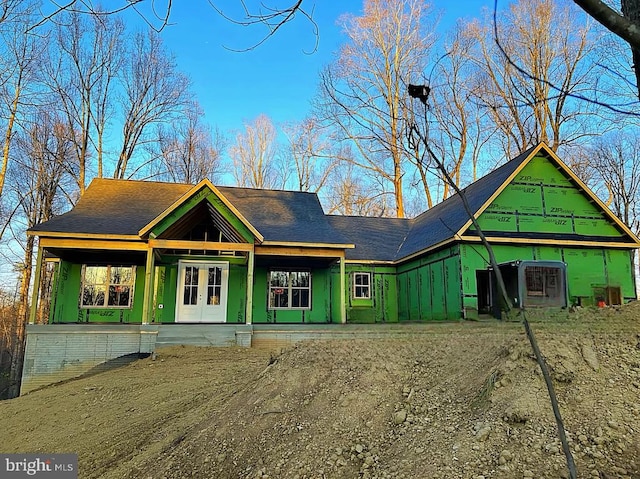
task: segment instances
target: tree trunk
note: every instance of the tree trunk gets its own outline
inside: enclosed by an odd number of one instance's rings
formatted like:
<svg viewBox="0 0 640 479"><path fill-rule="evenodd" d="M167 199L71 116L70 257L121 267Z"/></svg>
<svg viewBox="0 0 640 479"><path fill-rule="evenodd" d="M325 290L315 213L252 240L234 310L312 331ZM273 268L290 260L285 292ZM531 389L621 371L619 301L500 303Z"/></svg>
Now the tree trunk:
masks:
<svg viewBox="0 0 640 479"><path fill-rule="evenodd" d="M15 122L21 91L20 82L16 87L13 101L10 108L6 131L5 134L5 139L3 147L3 151L2 164L0 168L0 197L2 197L2 193L6 176L8 164L10 149L11 138L13 133L13 127Z"/></svg>
<svg viewBox="0 0 640 479"><path fill-rule="evenodd" d="M621 10L624 17L635 25L640 29L640 0L621 0ZM637 89L638 89L638 97L640 100L640 48L631 44L633 66L635 73Z"/></svg>
<svg viewBox="0 0 640 479"><path fill-rule="evenodd" d="M29 236L26 243L24 261L24 268L20 284L20 288L18 304L18 311L15 330L13 337L11 368L9 378L10 382L9 395L10 398L19 396L20 390L24 356L25 342L25 332L30 310L29 305L29 287L31 278L34 246L34 236Z"/></svg>

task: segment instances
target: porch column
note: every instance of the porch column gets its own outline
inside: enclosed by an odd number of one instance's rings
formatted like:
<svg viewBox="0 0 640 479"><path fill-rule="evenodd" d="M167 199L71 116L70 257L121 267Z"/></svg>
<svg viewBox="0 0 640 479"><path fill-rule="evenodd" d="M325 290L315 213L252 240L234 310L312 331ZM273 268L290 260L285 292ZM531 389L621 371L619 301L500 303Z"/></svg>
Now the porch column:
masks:
<svg viewBox="0 0 640 479"><path fill-rule="evenodd" d="M145 280L143 301L142 320L142 324L149 324L149 320L152 309L152 304L153 296L152 291L154 282L153 282L155 263L154 250L151 245L147 250L147 254L145 268Z"/></svg>
<svg viewBox="0 0 640 479"><path fill-rule="evenodd" d="M347 320L346 311L346 302L345 298L346 292L345 262L345 257L343 253L339 260L340 262L340 303L341 323L345 325Z"/></svg>
<svg viewBox="0 0 640 479"><path fill-rule="evenodd" d="M35 324L36 317L38 305L40 284L41 277L41 273L43 261L43 248L38 244L36 267L35 275L34 275L32 292L31 305L29 317L29 324Z"/></svg>
<svg viewBox="0 0 640 479"><path fill-rule="evenodd" d="M245 324L252 324L252 306L253 290L254 274L255 252L254 247L248 251L247 274L246 301Z"/></svg>

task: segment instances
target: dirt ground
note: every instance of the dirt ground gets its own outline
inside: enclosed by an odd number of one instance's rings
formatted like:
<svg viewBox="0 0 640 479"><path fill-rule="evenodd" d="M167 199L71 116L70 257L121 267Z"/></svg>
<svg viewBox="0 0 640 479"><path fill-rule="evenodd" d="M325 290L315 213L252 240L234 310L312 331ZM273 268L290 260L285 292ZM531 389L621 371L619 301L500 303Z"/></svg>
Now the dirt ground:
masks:
<svg viewBox="0 0 640 479"><path fill-rule="evenodd" d="M282 350L178 347L159 349L156 359L148 358L111 371L49 387L0 404L0 452L78 452L81 478L394 478L569 478L546 388L520 322L502 322L430 324L412 330L420 333L397 335L383 340L300 343ZM579 311L554 317L531 317L532 325L550 367L579 478L640 478L640 304L615 309Z"/></svg>

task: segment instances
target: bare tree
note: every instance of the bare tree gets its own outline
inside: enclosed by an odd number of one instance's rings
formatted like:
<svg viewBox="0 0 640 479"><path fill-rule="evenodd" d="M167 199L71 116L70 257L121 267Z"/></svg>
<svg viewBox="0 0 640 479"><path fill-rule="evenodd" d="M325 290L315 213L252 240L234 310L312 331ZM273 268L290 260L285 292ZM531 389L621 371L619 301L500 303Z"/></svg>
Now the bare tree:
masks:
<svg viewBox="0 0 640 479"><path fill-rule="evenodd" d="M58 197L59 187L66 169L64 165L73 149L69 138L67 122L62 122L46 113L40 113L34 120L31 127L18 137L17 159L11 171L11 189L21 210L20 216L23 222L25 230L51 218L56 211L56 201ZM15 388L19 388L24 344L24 328L29 316L30 307L29 300L29 292L32 274L35 246L35 237L31 235L21 238L16 236L15 240L23 247L24 255L19 271L19 286L17 323L15 333L16 341L12 354L11 382ZM16 228L11 230L16 234Z"/></svg>
<svg viewBox="0 0 640 479"><path fill-rule="evenodd" d="M473 182L478 177L478 162L483 145L490 139L496 128L486 121L486 110L479 108L476 99L483 86L479 80L479 68L468 53L475 47L475 39L464 34L465 26L460 21L445 42L445 53L434 66L429 75L431 85L430 94L430 107L433 119L432 125L421 125L421 129L429 132L432 147L442 159L449 175L458 187L461 184L464 169ZM450 186L426 152L422 141L410 137L407 144L410 151L409 157L416 167L416 175L423 187L429 209L438 200L447 198L451 191ZM426 120L411 114L407 116L408 125L421 124Z"/></svg>
<svg viewBox="0 0 640 479"><path fill-rule="evenodd" d="M109 8L105 9L101 2L95 2L91 0L68 0L61 2L54 0L43 1L41 18L29 25L27 30L32 30L50 22L58 22L60 16L66 13L71 13L102 18L119 14L128 10L133 10L148 26L152 30L158 33L165 29L170 23L173 1L169 0L161 5L156 2L147 2L143 0L113 0L109 2ZM313 19L313 12L304 8L302 0L295 0L287 6L271 6L261 1L256 7L245 0L238 0L237 4L241 7L243 13L240 18L228 16L212 0L207 3L228 20L243 27L256 25L265 27L267 31L263 38L249 49L254 48L263 43L277 32L284 25L294 20L298 14L310 21L317 39L317 26ZM0 4L0 24L6 19L12 11L12 7L24 0L3 0Z"/></svg>
<svg viewBox="0 0 640 479"><path fill-rule="evenodd" d="M620 132L602 137L591 151L593 171L592 183L601 182L605 188L609 198L607 202L614 213L628 226L636 233L640 230L640 140L634 132Z"/></svg>
<svg viewBox="0 0 640 479"><path fill-rule="evenodd" d="M476 40L478 48L470 52L476 60L481 71L481 81L487 87L478 92L476 101L487 109L503 139L503 148L507 156L512 156L532 145L544 140L553 150L576 141L590 132L585 131L586 117L590 113L588 104L572 101L572 95L593 91L594 81L592 74L594 67L593 59L588 57L594 52L594 44L590 41L588 24L578 21L575 13L567 5L557 4L552 0L520 0L510 6L508 11L501 16L495 29L498 33L497 44L493 36L493 19L486 17L484 23L475 21L468 24L466 31Z"/></svg>
<svg viewBox="0 0 640 479"><path fill-rule="evenodd" d="M2 141L2 158L0 162L0 198L2 197L11 151L11 144L24 102L33 92L36 81L36 71L42 58L42 54L45 38L33 35L25 35L23 32L25 25L29 23L32 16L29 4L26 10L17 11L17 6L4 1L0 7L0 15L7 16L10 10L13 16L11 21L4 21L0 30L0 103L2 107L0 115L0 124L3 130Z"/></svg>
<svg viewBox="0 0 640 479"><path fill-rule="evenodd" d="M296 190L318 192L326 183L327 179L337 162L330 150L329 142L323 135L322 130L315 117L309 117L300 122L286 125L282 128L288 140L286 152L295 170Z"/></svg>
<svg viewBox="0 0 640 479"><path fill-rule="evenodd" d="M245 123L245 131L237 133L235 142L228 151L233 163L233 175L237 185L254 188L284 188L288 177L288 171L279 164L277 141L277 131L271 120L265 115L260 115L253 122Z"/></svg>
<svg viewBox="0 0 640 479"><path fill-rule="evenodd" d="M220 179L222 172L222 154L225 148L225 139L218 129L212 130L202 122L204 114L198 104L194 103L187 109L185 119L181 122L168 128L162 125L158 126L157 139L153 147L158 150L160 161L160 172L159 176L173 182L179 182L193 184L205 178L208 178L215 183Z"/></svg>
<svg viewBox="0 0 640 479"><path fill-rule="evenodd" d="M126 178L129 163L137 147L150 139L150 127L163 122L168 122L180 116L183 109L190 101L189 84L188 78L177 71L175 60L163 47L161 38L154 32L150 31L145 33L137 33L132 40L130 50L126 52L127 59L124 63L122 79L124 93L121 99L121 104L124 115L122 135L122 144L113 176L115 178Z"/></svg>
<svg viewBox="0 0 640 479"><path fill-rule="evenodd" d="M407 158L407 154L403 144L403 120L407 114L407 109L403 100L406 84L411 78L421 76L429 53L435 39L432 26L429 21L431 10L423 0L365 0L362 16L347 15L340 20L348 40L340 50L337 60L321 73L321 96L318 102L318 115L334 127L338 140L352 143L357 154L354 160L358 166L376 174L391 184L395 203L396 216L404 217L403 181Z"/></svg>
<svg viewBox="0 0 640 479"><path fill-rule="evenodd" d="M62 15L64 22L55 26L55 42L52 42L49 54L50 61L45 64L43 79L56 98L55 102L64 113L69 129L73 134L70 138L74 143L73 168L81 195L84 191L91 168L90 161L95 154L97 161L97 172L100 177L103 173L103 141L107 120L112 111L113 83L121 56L120 46L125 25L119 20L100 16L86 17L76 13Z"/></svg>
<svg viewBox="0 0 640 479"><path fill-rule="evenodd" d="M389 216L393 209L386 202L387 196L375 183L380 179L374 175L370 178L363 177L362 173L353 162L345 161L339 164L331 172L324 195L324 204L328 214L334 214L360 216Z"/></svg>

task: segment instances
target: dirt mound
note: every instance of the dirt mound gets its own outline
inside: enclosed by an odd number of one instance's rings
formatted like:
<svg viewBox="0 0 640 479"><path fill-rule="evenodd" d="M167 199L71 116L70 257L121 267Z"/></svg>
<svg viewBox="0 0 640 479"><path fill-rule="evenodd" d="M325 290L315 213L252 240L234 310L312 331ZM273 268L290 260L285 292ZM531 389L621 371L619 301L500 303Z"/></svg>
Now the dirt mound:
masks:
<svg viewBox="0 0 640 479"><path fill-rule="evenodd" d="M7 452L79 452L81 477L132 478L487 478L568 477L546 388L520 324L514 323L463 323L426 325L423 334L368 341L305 342L278 352L255 349L168 348L160 350L156 360L145 359L117 370L52 387L0 404L0 425L6 433L0 440L0 450ZM549 321L534 318L533 326L550 367L580 478L640 477L640 308L634 305L625 308L581 311Z"/></svg>

